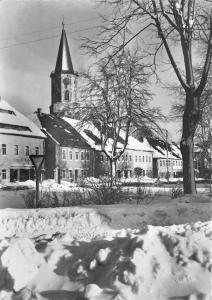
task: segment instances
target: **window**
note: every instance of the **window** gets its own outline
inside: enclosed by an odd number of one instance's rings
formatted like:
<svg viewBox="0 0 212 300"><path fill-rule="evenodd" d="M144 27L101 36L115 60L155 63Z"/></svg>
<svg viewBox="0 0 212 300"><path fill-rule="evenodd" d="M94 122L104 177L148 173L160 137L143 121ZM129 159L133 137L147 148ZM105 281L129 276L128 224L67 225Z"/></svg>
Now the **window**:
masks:
<svg viewBox="0 0 212 300"><path fill-rule="evenodd" d="M81 177L84 177L84 170L81 170Z"/></svg>
<svg viewBox="0 0 212 300"><path fill-rule="evenodd" d="M144 161L144 155L143 157L143 163Z"/></svg>
<svg viewBox="0 0 212 300"><path fill-rule="evenodd" d="M75 158L78 162L79 158L79 152L76 152L75 154Z"/></svg>
<svg viewBox="0 0 212 300"><path fill-rule="evenodd" d="M6 155L6 144L2 144L2 155Z"/></svg>
<svg viewBox="0 0 212 300"><path fill-rule="evenodd" d="M124 155L122 155L122 161L124 161Z"/></svg>
<svg viewBox="0 0 212 300"><path fill-rule="evenodd" d="M125 158L126 162L128 159L128 155L126 153Z"/></svg>
<svg viewBox="0 0 212 300"><path fill-rule="evenodd" d="M148 162L148 156L146 156L146 162Z"/></svg>
<svg viewBox="0 0 212 300"><path fill-rule="evenodd" d="M89 162L90 158L90 154L87 150L86 154L86 158Z"/></svg>
<svg viewBox="0 0 212 300"><path fill-rule="evenodd" d="M173 161L173 166L175 166L175 161Z"/></svg>
<svg viewBox="0 0 212 300"><path fill-rule="evenodd" d="M35 154L38 155L39 155L39 147L35 147Z"/></svg>
<svg viewBox="0 0 212 300"><path fill-rule="evenodd" d="M65 160L66 158L66 150L64 149L62 149L62 159Z"/></svg>
<svg viewBox="0 0 212 300"><path fill-rule="evenodd" d="M165 166L165 160L163 160L163 166Z"/></svg>
<svg viewBox="0 0 212 300"><path fill-rule="evenodd" d="M62 179L65 179L66 177L66 170L64 168L62 171Z"/></svg>
<svg viewBox="0 0 212 300"><path fill-rule="evenodd" d="M72 160L73 158L72 151L70 149L69 154L69 159Z"/></svg>
<svg viewBox="0 0 212 300"><path fill-rule="evenodd" d="M14 155L18 155L18 145L14 145Z"/></svg>
<svg viewBox="0 0 212 300"><path fill-rule="evenodd" d="M25 156L29 156L29 146L26 146L25 149Z"/></svg>
<svg viewBox="0 0 212 300"><path fill-rule="evenodd" d="M135 161L137 162L137 154L135 157Z"/></svg>
<svg viewBox="0 0 212 300"><path fill-rule="evenodd" d="M129 161L132 161L132 157L133 156L129 155ZM132 176L131 175L131 177L132 177Z"/></svg>
<svg viewBox="0 0 212 300"><path fill-rule="evenodd" d="M149 162L151 162L151 156L149 156Z"/></svg>
<svg viewBox="0 0 212 300"><path fill-rule="evenodd" d="M141 156L139 156L139 162L141 162Z"/></svg>
<svg viewBox="0 0 212 300"><path fill-rule="evenodd" d="M160 166L162 166L163 161L161 159L160 162Z"/></svg>
<svg viewBox="0 0 212 300"><path fill-rule="evenodd" d="M100 155L100 161L103 162L104 160L103 155Z"/></svg>
<svg viewBox="0 0 212 300"><path fill-rule="evenodd" d="M81 160L84 160L84 152L81 152Z"/></svg>
<svg viewBox="0 0 212 300"><path fill-rule="evenodd" d="M2 179L5 180L6 180L6 176L7 178L6 173L6 169L2 169Z"/></svg>
<svg viewBox="0 0 212 300"><path fill-rule="evenodd" d="M72 179L73 177L73 171L71 170L69 170L69 178Z"/></svg>
<svg viewBox="0 0 212 300"><path fill-rule="evenodd" d="M65 101L69 101L69 91L67 89L65 92Z"/></svg>

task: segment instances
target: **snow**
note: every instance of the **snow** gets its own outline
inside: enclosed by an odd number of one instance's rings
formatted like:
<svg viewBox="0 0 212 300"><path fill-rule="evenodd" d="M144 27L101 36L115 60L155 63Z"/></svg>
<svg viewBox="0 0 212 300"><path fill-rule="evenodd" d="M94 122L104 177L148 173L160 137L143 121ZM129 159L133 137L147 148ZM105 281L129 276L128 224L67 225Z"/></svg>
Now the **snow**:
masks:
<svg viewBox="0 0 212 300"><path fill-rule="evenodd" d="M189 199L185 197L170 200L167 196L156 196L156 198L150 205L141 204L137 205L128 203L112 205L93 205L78 207L63 207L52 209L46 208L34 210L32 209L4 209L0 210L0 237L17 235L18 236L27 236L31 238L45 234L48 236L57 233L65 233L68 237L77 238L82 237L85 239L95 238L103 234L107 233L108 229L120 229L125 228L138 229L142 228L144 224L159 226L165 226L175 224L181 224L189 222L206 221L210 220L211 216L211 204L209 198L205 197Z"/></svg>
<svg viewBox="0 0 212 300"><path fill-rule="evenodd" d="M211 278L210 274L212 261L211 256L211 222L198 222L197 226L187 224L164 227L149 226L142 229L123 229L120 237L120 230L107 230L108 237L102 236L87 240L68 238L63 235L46 239L44 237L39 240L20 237L4 238L1 242L1 262L0 273L2 277L0 299L64 299L113 300L121 299L140 300L201 299L209 299Z"/></svg>
<svg viewBox="0 0 212 300"><path fill-rule="evenodd" d="M94 141L85 133L85 130L90 130L96 137L100 138L100 133L98 129L91 123L82 124L80 121L67 117L63 117L64 120L72 126L79 132L92 148L94 148L97 150L101 150L101 149L100 145L96 145ZM151 147L146 139L144 139L144 142L141 142L132 136L130 135L128 138L128 143L126 149L131 150L135 149L137 150L141 150L145 151L152 152L154 151L152 147ZM109 138L107 142L106 149L111 152L113 140ZM120 132L120 136L124 139L126 134L122 129ZM117 144L117 148L122 148L123 144L119 142Z"/></svg>
<svg viewBox="0 0 212 300"><path fill-rule="evenodd" d="M13 129L7 129L1 128L0 132L2 133L6 133L22 135L30 136L34 136L42 138L45 138L45 136L41 131L35 124L22 114L14 108L7 103L7 102L2 99L0 101L0 109L9 110L14 112L14 114L2 113L0 113L1 123L13 125L29 127L30 131L21 130Z"/></svg>
<svg viewBox="0 0 212 300"><path fill-rule="evenodd" d="M78 300L201 300L210 300L212 260L211 256L212 242L211 201L204 189L204 194L199 194L195 197L183 196L172 200L168 194L171 189L166 189L168 193L158 194L162 189L158 187L149 187L149 191L154 194L153 201L148 206L144 202L137 205L130 202L115 205L83 206L35 209L22 209L20 204L21 195L28 190L14 190L23 183L15 183L11 191L0 190L0 197L4 198L4 204L12 203L20 209L5 208L0 210L0 300L29 300L33 299L48 300L64 300L69 299ZM63 182L59 185L52 180L42 182L42 191L56 191L60 193L81 188L67 182ZM34 189L35 182L27 180L24 185ZM91 183L98 184L98 179L90 178ZM144 182L152 182L150 178L143 178Z"/></svg>
<svg viewBox="0 0 212 300"><path fill-rule="evenodd" d="M6 250L2 253L1 259L2 267L7 269L7 271L13 279L14 283L13 287L15 291L17 291L25 287L28 282L36 275L38 270L44 262L43 258L35 249L33 242L26 238L20 238L13 241Z"/></svg>

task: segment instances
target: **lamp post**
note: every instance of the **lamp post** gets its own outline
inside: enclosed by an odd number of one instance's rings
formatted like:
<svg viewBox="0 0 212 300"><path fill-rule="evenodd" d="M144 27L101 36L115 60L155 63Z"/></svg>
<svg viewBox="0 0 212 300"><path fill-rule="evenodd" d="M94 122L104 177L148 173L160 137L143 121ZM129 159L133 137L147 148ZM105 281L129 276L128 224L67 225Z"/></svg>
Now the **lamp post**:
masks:
<svg viewBox="0 0 212 300"><path fill-rule="evenodd" d="M35 204L35 208L37 208L39 201L39 181L41 168L44 160L44 155L30 155L29 157L31 161L35 168L36 180L36 195Z"/></svg>

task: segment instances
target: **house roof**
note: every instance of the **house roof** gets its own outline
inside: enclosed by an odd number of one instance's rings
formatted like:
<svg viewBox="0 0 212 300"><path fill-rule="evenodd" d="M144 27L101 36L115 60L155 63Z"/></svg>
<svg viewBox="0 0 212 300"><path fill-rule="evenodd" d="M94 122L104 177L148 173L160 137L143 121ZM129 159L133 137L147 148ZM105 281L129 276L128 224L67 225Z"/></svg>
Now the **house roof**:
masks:
<svg viewBox="0 0 212 300"><path fill-rule="evenodd" d="M41 114L37 116L44 132L54 141L60 145L65 147L80 148L90 148L89 144L86 141L70 124L63 119L54 115L47 114L43 113L41 113Z"/></svg>
<svg viewBox="0 0 212 300"><path fill-rule="evenodd" d="M83 124L79 121L68 117L63 117L63 119L76 129L78 131L91 147L100 152L101 148L100 132L97 124L89 123ZM126 148L126 149L131 150L137 150L148 151L153 152L153 150L146 139L145 138L143 142L138 141L135 137L129 136L128 140L128 144ZM117 144L117 148L122 148L124 143L125 132L121 130L120 135L120 137ZM113 142L112 135L108 138L108 142L106 146L109 152L112 148L112 140Z"/></svg>
<svg viewBox="0 0 212 300"><path fill-rule="evenodd" d="M158 139L148 138L148 141L153 149L154 149L154 152L153 157L156 158L167 158L167 153L168 155L168 158L177 159L181 159L181 154L180 150L178 146L174 144L166 143L165 141ZM168 153L167 152L168 150Z"/></svg>
<svg viewBox="0 0 212 300"><path fill-rule="evenodd" d="M15 135L28 136L39 138L44 138L46 137L43 133L34 123L5 101L1 99L0 102L0 133L5 134Z"/></svg>

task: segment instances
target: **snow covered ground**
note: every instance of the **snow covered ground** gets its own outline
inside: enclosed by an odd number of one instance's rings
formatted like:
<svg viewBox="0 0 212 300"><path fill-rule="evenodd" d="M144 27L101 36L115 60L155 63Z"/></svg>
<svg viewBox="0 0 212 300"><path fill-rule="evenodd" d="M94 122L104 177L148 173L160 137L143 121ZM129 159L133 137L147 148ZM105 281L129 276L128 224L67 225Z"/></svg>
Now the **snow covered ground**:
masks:
<svg viewBox="0 0 212 300"><path fill-rule="evenodd" d="M41 209L23 209L24 205L22 195L26 190L0 190L0 206L5 209L0 209L0 300L69 300L207 300L211 300L211 274L212 264L211 253L212 245L211 200L205 190L196 197L183 197L172 199L160 189L160 194L152 188L151 192L155 194L154 201L150 204L146 205L142 203L138 205L129 202L115 205L49 208ZM45 189L53 188L58 191L69 190L70 186L64 183L60 186L46 181L41 188ZM28 182L29 187L33 186L33 182ZM80 189L73 185L70 189Z"/></svg>
<svg viewBox="0 0 212 300"><path fill-rule="evenodd" d="M25 237L18 237L2 238L0 244L1 257L0 278L0 299L24 299L81 300L85 299L96 300L180 300L191 300L210 299L211 286L211 224L198 222L192 225L175 225L168 227L143 226L138 229L107 230L99 236L94 237L86 236L86 230L83 235L75 233L75 238L70 227L64 234L58 233L50 236L42 235L33 238Z"/></svg>

